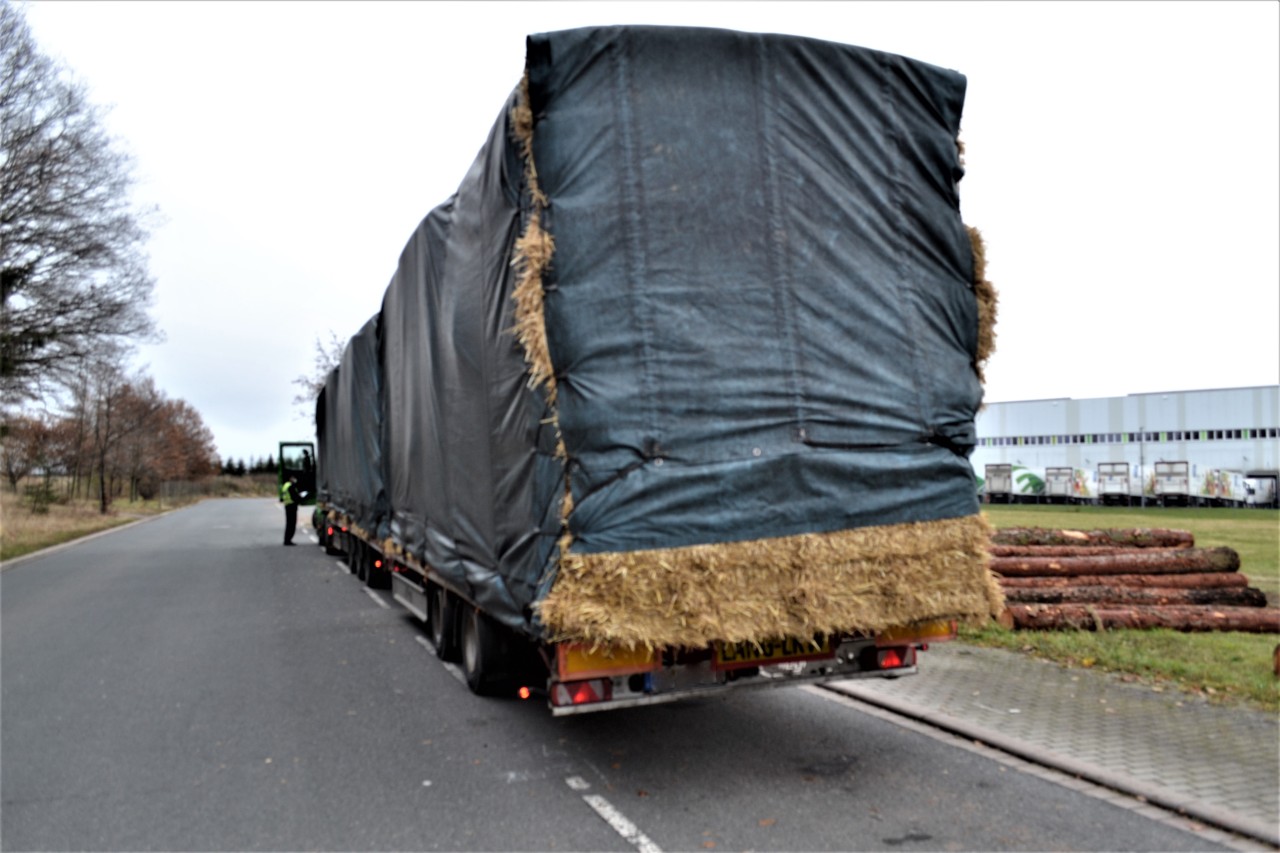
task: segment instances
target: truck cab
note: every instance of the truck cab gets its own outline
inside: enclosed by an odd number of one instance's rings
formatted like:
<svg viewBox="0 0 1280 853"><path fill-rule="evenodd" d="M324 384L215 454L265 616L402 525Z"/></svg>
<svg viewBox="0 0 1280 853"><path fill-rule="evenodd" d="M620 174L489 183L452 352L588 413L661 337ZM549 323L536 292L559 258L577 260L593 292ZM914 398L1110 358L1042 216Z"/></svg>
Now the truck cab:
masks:
<svg viewBox="0 0 1280 853"><path fill-rule="evenodd" d="M291 475L296 477L300 506L314 506L316 502L316 461L314 443L309 441L292 442L280 441L277 468L277 484L278 490Z"/></svg>

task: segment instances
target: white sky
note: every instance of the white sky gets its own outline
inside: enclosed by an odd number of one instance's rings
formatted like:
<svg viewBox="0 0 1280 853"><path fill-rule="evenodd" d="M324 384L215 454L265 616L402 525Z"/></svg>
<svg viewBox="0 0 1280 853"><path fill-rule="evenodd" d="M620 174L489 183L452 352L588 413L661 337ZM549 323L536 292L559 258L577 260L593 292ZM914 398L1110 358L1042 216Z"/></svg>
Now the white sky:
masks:
<svg viewBox="0 0 1280 853"><path fill-rule="evenodd" d="M526 34L588 25L649 23L794 33L900 53L963 72L970 81L962 128L968 174L961 186L962 213L987 239L990 278L1001 293L997 351L987 371L988 402L1276 384L1280 377L1280 5L1273 2L711 2L483 2L36 2L23 6L41 50L65 62L109 113L107 125L137 159L138 203L158 205L164 218L150 245L163 345L143 348L140 359L166 393L198 408L226 457L264 457L282 440L311 437L311 421L293 404L295 376L311 372L315 338L353 334L377 309L406 239L423 216L455 190L522 72Z"/></svg>

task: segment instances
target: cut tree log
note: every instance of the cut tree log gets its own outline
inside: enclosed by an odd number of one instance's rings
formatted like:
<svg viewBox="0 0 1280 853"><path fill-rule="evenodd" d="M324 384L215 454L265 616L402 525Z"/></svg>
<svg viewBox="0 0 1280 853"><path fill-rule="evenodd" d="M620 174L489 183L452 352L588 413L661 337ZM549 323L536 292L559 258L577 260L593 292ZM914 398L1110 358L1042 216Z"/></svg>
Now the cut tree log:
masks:
<svg viewBox="0 0 1280 853"><path fill-rule="evenodd" d="M1178 547L1150 547L1146 548L1126 546L1102 546L1084 545L1080 546L1060 545L1012 545L990 544L987 551L993 556L1003 557L1026 556L1036 557L1095 556L1106 556L1116 554L1135 553L1148 554L1187 549Z"/></svg>
<svg viewBox="0 0 1280 853"><path fill-rule="evenodd" d="M1164 628L1187 632L1208 631L1234 631L1254 633L1280 633L1280 608L1176 606L1142 606L1124 607L1078 604L1010 604L1002 616L1001 623L1018 629L1049 630L1066 630L1141 629Z"/></svg>
<svg viewBox="0 0 1280 853"><path fill-rule="evenodd" d="M1104 574L1168 574L1214 572L1236 572L1240 566L1239 554L1232 549L1222 547L1209 549L1188 548L1184 549L1158 549L1148 552L1136 549L1107 555L1075 557L993 557L990 564L991 571L1006 577L1095 575Z"/></svg>
<svg viewBox="0 0 1280 853"><path fill-rule="evenodd" d="M1239 573L1192 573L1182 574L1085 575L1057 577L1006 577L999 581L1005 591L1022 588L1042 588L1046 589L1092 585L1119 587L1151 587L1207 589L1249 587L1249 577Z"/></svg>
<svg viewBox="0 0 1280 853"><path fill-rule="evenodd" d="M1080 604L1094 604L1106 606L1160 605L1212 605L1220 607L1266 607L1266 595L1260 590L1248 587L1198 588L1138 587L1082 585L1075 586L1004 588L1007 603Z"/></svg>
<svg viewBox="0 0 1280 853"><path fill-rule="evenodd" d="M1135 547L1193 547L1195 538L1190 531L1150 528L1075 530L1039 528L1005 528L995 530L990 538L993 543L1004 545L1057 545L1096 546L1101 545Z"/></svg>

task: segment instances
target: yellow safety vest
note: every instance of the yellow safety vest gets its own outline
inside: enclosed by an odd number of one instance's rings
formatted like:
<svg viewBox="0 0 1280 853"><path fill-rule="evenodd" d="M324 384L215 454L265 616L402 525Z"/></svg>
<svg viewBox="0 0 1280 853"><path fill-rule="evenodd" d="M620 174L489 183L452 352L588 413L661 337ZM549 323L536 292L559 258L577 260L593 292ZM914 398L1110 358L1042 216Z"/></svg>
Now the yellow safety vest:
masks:
<svg viewBox="0 0 1280 853"><path fill-rule="evenodd" d="M280 488L280 494L282 502L287 506L293 503L293 498L291 490L291 484L289 481L285 481Z"/></svg>

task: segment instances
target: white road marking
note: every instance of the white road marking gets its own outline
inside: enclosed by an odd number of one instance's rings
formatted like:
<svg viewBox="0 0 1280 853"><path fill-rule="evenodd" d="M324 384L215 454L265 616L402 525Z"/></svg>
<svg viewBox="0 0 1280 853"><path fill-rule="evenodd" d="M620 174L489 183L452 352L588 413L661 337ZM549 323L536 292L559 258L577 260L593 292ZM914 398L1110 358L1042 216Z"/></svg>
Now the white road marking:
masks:
<svg viewBox="0 0 1280 853"><path fill-rule="evenodd" d="M661 849L655 844L628 819L602 796L591 794L584 794L583 799L592 809L629 843L643 853L662 853ZM581 793L590 789L592 785L579 776L565 777L565 782L573 791Z"/></svg>
<svg viewBox="0 0 1280 853"><path fill-rule="evenodd" d="M439 662L456 680L465 685L466 683L466 676L459 667L452 663L440 660ZM425 637L421 635L416 635L414 639L434 656L436 654L434 645Z"/></svg>
<svg viewBox="0 0 1280 853"><path fill-rule="evenodd" d="M374 591L368 588L364 588L364 590L374 602L384 609L390 609L390 605L380 596Z"/></svg>
<svg viewBox="0 0 1280 853"><path fill-rule="evenodd" d="M335 560L335 564L339 566L343 574L350 574L349 568L344 562Z"/></svg>
<svg viewBox="0 0 1280 853"><path fill-rule="evenodd" d="M661 849L629 820L610 804L604 797L589 794L583 796L583 800L620 835L641 853L662 853Z"/></svg>

